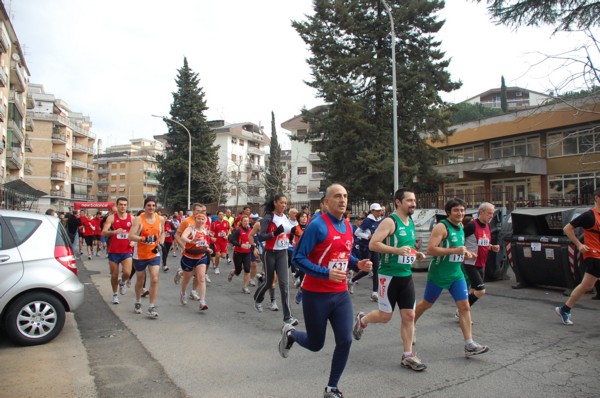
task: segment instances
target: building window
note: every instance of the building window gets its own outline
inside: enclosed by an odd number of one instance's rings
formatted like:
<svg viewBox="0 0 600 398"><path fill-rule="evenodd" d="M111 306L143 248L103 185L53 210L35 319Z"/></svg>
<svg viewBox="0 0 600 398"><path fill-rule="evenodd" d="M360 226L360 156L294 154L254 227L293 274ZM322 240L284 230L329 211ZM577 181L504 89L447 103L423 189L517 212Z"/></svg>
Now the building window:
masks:
<svg viewBox="0 0 600 398"><path fill-rule="evenodd" d="M236 188L232 188L230 192L231 194L231 196L237 196L237 190Z"/></svg>
<svg viewBox="0 0 600 398"><path fill-rule="evenodd" d="M548 195L549 199L560 199L573 201L573 203L578 203L578 198L587 201L591 200L594 191L596 187L600 187L600 172L597 173L566 174L564 175L552 175L548 176Z"/></svg>
<svg viewBox="0 0 600 398"><path fill-rule="evenodd" d="M237 138L233 137L231 139L232 144L237 144Z"/></svg>
<svg viewBox="0 0 600 398"><path fill-rule="evenodd" d="M307 192L307 186L302 186L298 185L296 189L297 193L302 194L308 193Z"/></svg>
<svg viewBox="0 0 600 398"><path fill-rule="evenodd" d="M241 139L239 141L239 145L242 146L244 146L245 141Z"/></svg>
<svg viewBox="0 0 600 398"><path fill-rule="evenodd" d="M476 145L474 146L469 146L445 150L446 156L445 164L452 164L484 160L484 152L483 145ZM313 166L313 171L315 171L314 168Z"/></svg>
<svg viewBox="0 0 600 398"><path fill-rule="evenodd" d="M237 162L237 155L232 153L231 156L231 160L235 162L236 160Z"/></svg>
<svg viewBox="0 0 600 398"><path fill-rule="evenodd" d="M600 153L600 126L594 126L596 127L586 128L564 132L548 134L547 139L547 157L557 157L581 154Z"/></svg>
<svg viewBox="0 0 600 398"><path fill-rule="evenodd" d="M297 174L300 175L306 175L307 173L307 167L298 167L297 170Z"/></svg>
<svg viewBox="0 0 600 398"><path fill-rule="evenodd" d="M305 129L301 129L297 130L297 134L296 132L297 137L303 137L307 135L307 130Z"/></svg>
<svg viewBox="0 0 600 398"><path fill-rule="evenodd" d="M530 137L497 141L490 142L490 159L497 159L516 156L527 156L540 157L540 141L538 136Z"/></svg>

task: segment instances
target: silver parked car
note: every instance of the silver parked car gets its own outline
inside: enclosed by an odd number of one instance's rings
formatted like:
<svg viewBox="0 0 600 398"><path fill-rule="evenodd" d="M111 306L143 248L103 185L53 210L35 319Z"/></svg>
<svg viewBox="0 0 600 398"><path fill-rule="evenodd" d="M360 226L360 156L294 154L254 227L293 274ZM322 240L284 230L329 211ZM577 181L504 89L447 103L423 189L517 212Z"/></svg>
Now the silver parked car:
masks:
<svg viewBox="0 0 600 398"><path fill-rule="evenodd" d="M63 328L67 311L74 311L84 300L84 286L79 280L77 274L76 258L67 235L58 218L40 214L16 211L0 210L0 324L8 337L14 342L20 345L35 345L44 344L55 338Z"/></svg>

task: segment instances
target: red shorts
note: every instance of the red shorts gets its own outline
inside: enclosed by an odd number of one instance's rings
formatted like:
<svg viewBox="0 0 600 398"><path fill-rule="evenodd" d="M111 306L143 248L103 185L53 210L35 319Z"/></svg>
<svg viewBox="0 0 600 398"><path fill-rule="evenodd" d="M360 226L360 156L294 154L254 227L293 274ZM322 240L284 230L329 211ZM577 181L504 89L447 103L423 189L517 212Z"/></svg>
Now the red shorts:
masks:
<svg viewBox="0 0 600 398"><path fill-rule="evenodd" d="M227 250L228 240L224 239L216 239L215 243L214 241L215 253L227 253Z"/></svg>

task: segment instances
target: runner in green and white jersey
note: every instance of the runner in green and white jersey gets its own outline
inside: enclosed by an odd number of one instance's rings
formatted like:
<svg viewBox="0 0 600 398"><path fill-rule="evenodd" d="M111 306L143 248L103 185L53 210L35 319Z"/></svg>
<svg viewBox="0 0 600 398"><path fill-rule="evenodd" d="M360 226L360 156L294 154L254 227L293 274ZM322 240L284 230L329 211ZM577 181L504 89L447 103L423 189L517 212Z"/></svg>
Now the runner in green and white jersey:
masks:
<svg viewBox="0 0 600 398"><path fill-rule="evenodd" d="M417 371L421 371L427 368L412 350L412 341L414 332L415 306L415 290L412 275L412 264L418 259L425 259L425 254L415 251L415 228L411 217L416 207L416 200L414 192L406 188L402 188L395 192L394 199L396 210L391 216L382 221L371 238L369 249L376 252L383 253L379 270L378 309L365 314L360 311L356 316L353 331L354 338L358 341L369 323L386 323L391 320L396 304L399 308L401 319L401 336L403 343L403 353L401 366Z"/></svg>
<svg viewBox="0 0 600 398"><path fill-rule="evenodd" d="M468 289L461 266L465 258L470 259L475 258L476 254L469 251L466 247L462 223L465 213L466 202L459 198L453 198L446 203L445 208L447 219L440 222L433 228L432 234L428 243L427 254L434 256L428 272L428 280L425 288L424 299L417 304L415 314L415 323L425 311L431 308L440 295L443 289L447 289L455 301L459 314L459 321L465 342L464 352L466 357L484 353L488 351L489 347L481 345L473 341L470 310L468 299Z"/></svg>

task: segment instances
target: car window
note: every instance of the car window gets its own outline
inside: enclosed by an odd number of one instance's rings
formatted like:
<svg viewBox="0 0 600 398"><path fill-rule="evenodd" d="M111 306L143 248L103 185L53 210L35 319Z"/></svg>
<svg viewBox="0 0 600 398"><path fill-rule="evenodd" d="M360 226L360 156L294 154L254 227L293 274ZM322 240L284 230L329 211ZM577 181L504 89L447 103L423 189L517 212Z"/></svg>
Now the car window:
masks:
<svg viewBox="0 0 600 398"><path fill-rule="evenodd" d="M12 227L15 232L15 242L17 246L21 244L27 240L35 231L39 226L41 224L41 220L28 219L24 218L10 217L6 217L5 219Z"/></svg>
<svg viewBox="0 0 600 398"><path fill-rule="evenodd" d="M0 250L4 250L5 248L4 239L4 233L3 228L4 228L2 224L0 224Z"/></svg>

